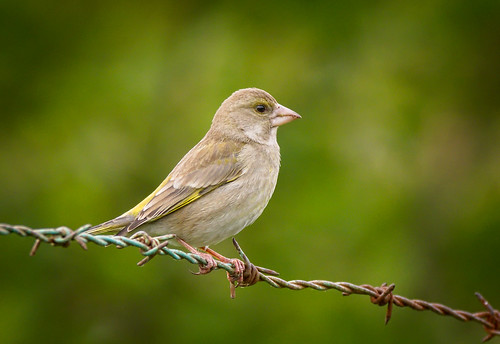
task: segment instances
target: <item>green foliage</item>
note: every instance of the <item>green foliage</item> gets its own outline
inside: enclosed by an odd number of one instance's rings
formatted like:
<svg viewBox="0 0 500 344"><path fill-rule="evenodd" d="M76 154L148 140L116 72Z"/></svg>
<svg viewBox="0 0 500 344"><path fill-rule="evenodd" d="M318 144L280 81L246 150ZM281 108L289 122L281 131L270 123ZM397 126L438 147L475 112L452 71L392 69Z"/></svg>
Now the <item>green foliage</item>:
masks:
<svg viewBox="0 0 500 344"><path fill-rule="evenodd" d="M0 56L0 98L2 125L0 140L0 222L40 227L71 226L104 221L130 208L156 187L180 158L203 136L219 103L236 89L253 86L268 90L281 103L299 112L303 119L280 128L278 137L282 153L282 168L275 195L260 220L237 236L244 250L256 264L275 269L286 279L324 279L375 284L394 281L397 293L474 311L481 309L472 292L479 291L496 307L500 307L498 259L500 216L500 47L498 40L500 9L499 1L349 2L154 2L146 3L35 1L5 1L0 4L1 51ZM12 236L0 238L0 336L5 343L52 342L71 343L186 342L297 342L302 341L440 343L469 343L481 339L481 327L425 313L396 309L390 325L383 327L384 312L361 297L342 298L337 292L275 290L263 284L240 290L232 301L222 271L201 277L190 275L192 266L158 258L138 269L136 251L91 247L88 252L42 246L34 259L27 256L32 241ZM228 240L215 248L228 256L237 256Z"/></svg>

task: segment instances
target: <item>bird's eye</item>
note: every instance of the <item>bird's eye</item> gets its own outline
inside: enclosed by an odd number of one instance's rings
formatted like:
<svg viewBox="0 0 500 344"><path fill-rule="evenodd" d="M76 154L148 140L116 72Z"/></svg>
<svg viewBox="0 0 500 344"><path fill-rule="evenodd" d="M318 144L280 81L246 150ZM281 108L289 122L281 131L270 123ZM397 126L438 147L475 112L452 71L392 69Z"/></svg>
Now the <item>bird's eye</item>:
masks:
<svg viewBox="0 0 500 344"><path fill-rule="evenodd" d="M267 109L265 105L260 104L255 107L256 111L260 113L264 113Z"/></svg>

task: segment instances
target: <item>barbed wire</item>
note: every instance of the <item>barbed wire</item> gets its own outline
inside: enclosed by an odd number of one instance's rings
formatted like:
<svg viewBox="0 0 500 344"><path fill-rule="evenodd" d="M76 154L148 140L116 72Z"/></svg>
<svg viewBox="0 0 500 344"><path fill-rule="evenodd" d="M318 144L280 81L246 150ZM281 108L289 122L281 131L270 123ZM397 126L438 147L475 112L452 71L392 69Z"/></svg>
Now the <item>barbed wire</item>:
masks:
<svg viewBox="0 0 500 344"><path fill-rule="evenodd" d="M248 287L260 281L265 282L275 288L287 288L293 290L300 290L308 288L321 291L332 289L339 290L345 297L353 294L368 295L372 303L381 306L387 306L385 321L386 325L391 318L393 306L406 307L420 311L428 310L440 315L447 316L466 322L475 322L481 324L487 333L483 339L483 343L496 336L500 336L500 312L491 306L481 294L474 293L486 310L473 313L461 310L456 310L442 304L415 299L409 299L403 296L393 294L395 285L382 284L379 288L368 284L358 285L347 282L334 282L326 280L292 280L288 281L278 277L278 273L272 270L253 265L234 238L233 243L243 261L245 268L241 276L235 274L235 265L217 260L214 269L222 269L226 271L231 284L231 297L234 297L235 287ZM140 232L131 237L104 235L93 235L86 232L92 225L85 225L75 230L65 227L41 229L33 229L26 226L16 225L0 224L0 235L16 234L23 237L32 237L36 239L29 255L34 255L42 242L57 246L68 247L72 241L76 241L85 251L89 242L102 246L114 245L118 248L137 247L145 257L137 263L140 267L158 255L166 255L176 260L185 260L202 268L208 264L207 260L201 255L167 247L169 242L175 239L175 235L166 235L158 237L151 237L144 232Z"/></svg>

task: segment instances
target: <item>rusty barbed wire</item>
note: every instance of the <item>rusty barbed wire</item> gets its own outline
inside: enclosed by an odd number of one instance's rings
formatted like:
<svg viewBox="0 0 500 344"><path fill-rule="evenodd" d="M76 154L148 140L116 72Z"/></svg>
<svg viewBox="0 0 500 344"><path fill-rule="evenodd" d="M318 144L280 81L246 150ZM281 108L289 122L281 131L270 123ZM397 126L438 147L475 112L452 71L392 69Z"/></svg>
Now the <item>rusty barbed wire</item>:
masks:
<svg viewBox="0 0 500 344"><path fill-rule="evenodd" d="M387 306L385 321L386 325L391 318L393 306L406 307L420 311L428 310L440 315L447 316L466 322L475 322L481 324L487 333L483 339L483 343L496 336L500 336L500 311L493 308L481 294L474 293L486 310L473 313L461 310L456 310L442 304L415 299L409 299L403 296L393 294L395 284L386 284L376 287L367 284L357 285L347 282L334 282L326 280L283 280L276 271L253 265L234 238L233 243L245 265L243 276L235 276L234 266L216 260L215 269L224 269L230 277L231 297L234 297L235 287L247 287L262 281L276 288L287 288L293 290L300 290L308 288L321 291L332 289L340 291L345 297L354 294L369 296L372 303L381 306ZM170 240L175 240L175 235L166 235L158 237L151 237L144 232L140 232L131 237L104 235L92 235L85 232L92 226L85 225L75 230L63 226L55 228L33 229L26 226L16 225L0 224L0 235L16 234L23 237L35 237L35 242L30 252L31 257L35 254L42 242L57 246L68 247L72 241L76 241L85 251L89 242L102 246L114 245L118 248L137 247L145 257L136 264L142 266L157 255L167 255L176 260L185 260L201 267L206 265L207 261L199 255L167 247Z"/></svg>

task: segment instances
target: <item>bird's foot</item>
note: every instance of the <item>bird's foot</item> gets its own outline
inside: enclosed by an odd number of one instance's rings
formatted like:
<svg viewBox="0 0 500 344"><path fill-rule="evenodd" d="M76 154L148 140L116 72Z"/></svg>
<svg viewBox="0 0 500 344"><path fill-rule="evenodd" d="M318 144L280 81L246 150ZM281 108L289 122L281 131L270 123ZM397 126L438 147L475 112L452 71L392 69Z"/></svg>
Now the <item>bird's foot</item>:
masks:
<svg viewBox="0 0 500 344"><path fill-rule="evenodd" d="M217 269L217 263L215 259L209 254L197 251L199 252L195 253L201 257L201 258L205 259L207 263L204 265L199 265L199 271L194 274L199 275L207 274L214 270L216 267Z"/></svg>
<svg viewBox="0 0 500 344"><path fill-rule="evenodd" d="M232 265L233 269L231 273L227 271L227 278L230 283L230 292L231 298L235 298L235 289L239 286L244 287L252 285L260 280L260 271L274 275L278 274L271 270L254 266L248 259L234 239L233 238L233 243L244 261L234 258L228 258L213 250L207 246L196 249L181 239L177 237L177 241L188 250L192 254L202 258L206 261L205 265L202 261L199 265L199 270L196 274L206 274L217 268L217 263L219 262Z"/></svg>
<svg viewBox="0 0 500 344"><path fill-rule="evenodd" d="M216 267L217 269L217 263L213 256L209 253L201 252L187 243L183 240L177 237L177 241L189 251L189 252L202 258L206 261L206 264L200 263L199 266L199 271L194 274L200 275L207 274L214 270Z"/></svg>
<svg viewBox="0 0 500 344"><path fill-rule="evenodd" d="M233 287L235 284L242 284L244 280L244 274L246 267L244 262L239 259L233 258L228 258L222 255L206 246L201 249L216 258L221 262L233 265L235 271L232 273L227 272L227 279Z"/></svg>

